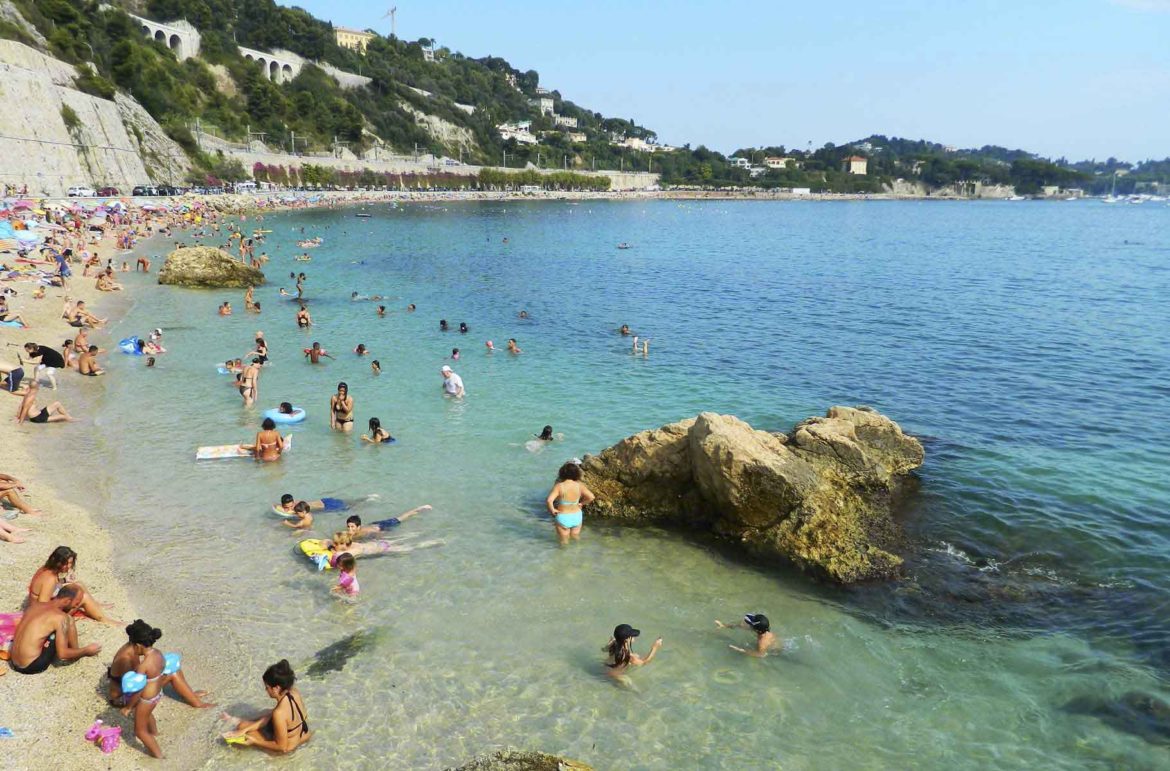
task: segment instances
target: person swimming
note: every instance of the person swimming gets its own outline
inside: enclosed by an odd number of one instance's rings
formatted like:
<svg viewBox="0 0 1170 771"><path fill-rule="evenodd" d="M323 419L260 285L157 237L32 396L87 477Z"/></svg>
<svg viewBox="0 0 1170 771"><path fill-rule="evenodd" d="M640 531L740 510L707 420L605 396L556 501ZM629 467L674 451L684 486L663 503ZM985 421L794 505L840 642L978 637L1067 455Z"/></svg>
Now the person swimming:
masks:
<svg viewBox="0 0 1170 771"><path fill-rule="evenodd" d="M731 649L744 654L760 658L766 657L770 648L775 645L777 641L775 635L771 632L769 619L763 613L747 613L739 624L729 625L715 619L716 628L722 629L747 628L756 633L756 644L753 650L732 644L728 645Z"/></svg>
<svg viewBox="0 0 1170 771"><path fill-rule="evenodd" d="M643 658L632 652L632 641L641 634L640 630L634 628L630 625L622 623L615 627L611 640L603 649L608 655L605 663L607 675L614 678L627 685L631 684L626 675L627 670L633 666L643 666L651 662L662 645L662 637L657 638L652 645L649 654Z"/></svg>
<svg viewBox="0 0 1170 771"><path fill-rule="evenodd" d="M373 374L377 376L381 374L381 366L379 360L371 360L371 370Z"/></svg>
<svg viewBox="0 0 1170 771"><path fill-rule="evenodd" d="M460 322L459 329L460 333L466 334L469 330L468 325L464 322Z"/></svg>
<svg viewBox="0 0 1170 771"><path fill-rule="evenodd" d="M448 322L444 319L441 319L439 323L439 330L445 332L449 330Z"/></svg>
<svg viewBox="0 0 1170 771"><path fill-rule="evenodd" d="M460 354L460 348L453 348L451 354L451 359L456 361L459 360Z"/></svg>
<svg viewBox="0 0 1170 771"><path fill-rule="evenodd" d="M554 441L553 428L550 424L543 427L542 432L538 435L534 435L538 439L544 441Z"/></svg>
<svg viewBox="0 0 1170 771"><path fill-rule="evenodd" d="M371 417L368 423L369 433L361 435L361 441L373 444L390 444L396 441L386 429L382 428L379 417Z"/></svg>

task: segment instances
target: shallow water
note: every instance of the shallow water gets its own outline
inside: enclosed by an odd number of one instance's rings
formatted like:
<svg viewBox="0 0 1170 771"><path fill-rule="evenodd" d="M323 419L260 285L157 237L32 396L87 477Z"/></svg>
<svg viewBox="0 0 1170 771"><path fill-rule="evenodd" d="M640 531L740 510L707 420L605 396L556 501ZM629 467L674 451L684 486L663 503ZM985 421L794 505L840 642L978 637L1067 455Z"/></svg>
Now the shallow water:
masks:
<svg viewBox="0 0 1170 771"><path fill-rule="evenodd" d="M100 457L100 467L79 460L78 472L99 478L97 506L121 539L124 570L149 610L227 655L240 679L215 685L228 703L266 707L258 676L266 665L287 656L298 671L317 738L297 759L347 768L441 767L502 744L561 753L607 768L1154 767L1166 761L1164 745L1063 706L1075 699L1143 692L1167 699L1170 454L1159 427L1170 393L1170 209L1077 203L767 203L592 202L422 205L380 210L369 221L330 211L271 216L263 316L244 315L239 292L143 290L113 339L163 326L169 352L152 372L138 359L112 354L96 432L70 425L56 436ZM761 428L780 430L833 404L871 404L927 443L919 491L904 505L911 556L906 581L849 590L821 587L794 573L740 560L717 544L666 531L587 524L581 544L558 550L542 501L559 464L640 430L709 410L736 414ZM356 511L373 520L428 502L436 507L395 531L409 543L443 537L442 548L358 561L363 596L350 606L328 596L334 575L317 575L267 508L285 490L300 497L380 495ZM286 399L310 412L281 464L193 460L195 446L251 440L261 410ZM600 646L623 620L667 641L659 658L624 692L599 675ZM264 329L274 360L261 379L259 408L247 411L214 363L249 350L254 330ZM757 662L728 651L744 634L715 631L712 618L734 619L746 611L765 611L787 646L783 655ZM328 432L327 401L339 379L350 383L358 422L351 437ZM276 290L303 269L315 328L302 333ZM438 369L456 345L469 397L461 404L441 398ZM332 671L305 678L315 653L361 630L369 637L319 668ZM373 414L399 439L393 447L367 447L356 440ZM631 356L615 330L623 323L652 338L649 358ZM309 263L293 262L300 227L325 239ZM263 758L216 747L209 766L262 764ZM546 422L565 438L534 454L524 445ZM300 354L315 339L339 358L313 367ZM486 353L482 341L517 338L525 354ZM377 379L351 349L366 343L385 370ZM386 294L387 318L349 294ZM438 332L438 319L470 324L470 334ZM338 515L321 514L318 535L344 524ZM214 308L230 298L237 315L219 319Z"/></svg>

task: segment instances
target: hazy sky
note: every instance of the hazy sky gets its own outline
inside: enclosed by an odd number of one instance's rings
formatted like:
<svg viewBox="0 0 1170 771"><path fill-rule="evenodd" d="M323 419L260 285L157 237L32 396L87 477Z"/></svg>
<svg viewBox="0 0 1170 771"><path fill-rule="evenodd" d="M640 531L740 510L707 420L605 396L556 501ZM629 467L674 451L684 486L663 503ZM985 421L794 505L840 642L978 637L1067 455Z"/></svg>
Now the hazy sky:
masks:
<svg viewBox="0 0 1170 771"><path fill-rule="evenodd" d="M550 2L531 0L350 0L286 0L338 25L389 32L388 6L397 5L397 36L411 41L425 36L468 56L500 55L520 70L537 69L542 83L580 105L610 116L630 117L656 131L663 143L705 145L726 152L740 147L773 144L802 148L878 134L929 139L962 147L996 144L1072 159L1117 157L1130 160L1170 157L1170 0L864 0L801 2L586 0Z"/></svg>

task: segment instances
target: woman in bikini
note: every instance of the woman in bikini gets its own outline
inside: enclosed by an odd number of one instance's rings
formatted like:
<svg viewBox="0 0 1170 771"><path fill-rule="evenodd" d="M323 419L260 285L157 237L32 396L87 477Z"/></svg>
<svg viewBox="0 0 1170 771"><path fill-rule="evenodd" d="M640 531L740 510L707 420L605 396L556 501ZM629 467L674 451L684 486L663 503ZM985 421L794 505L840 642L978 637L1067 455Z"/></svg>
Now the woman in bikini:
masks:
<svg viewBox="0 0 1170 771"><path fill-rule="evenodd" d="M163 758L158 742L159 731L153 713L163 694L164 686L171 685L179 696L192 707L200 708L214 707L212 703L204 702L201 697L207 695L205 691L192 691L176 662L174 671L168 673L168 663L163 654L153 647L162 634L160 630L151 627L139 618L126 628L129 642L119 649L107 670L109 702L125 715L134 714L135 735L154 758ZM122 690L123 677L128 673L135 673L137 690L127 693Z"/></svg>
<svg viewBox="0 0 1170 771"><path fill-rule="evenodd" d="M37 409L36 398L39 391L39 384L36 378L28 378L28 388L22 399L17 415L17 423L21 424L26 421L39 424L73 421L73 419L59 402L52 402L49 406Z"/></svg>
<svg viewBox="0 0 1170 771"><path fill-rule="evenodd" d="M221 717L235 724L235 729L222 735L227 744L250 745L281 754L290 752L309 741L312 737L302 696L294 686L296 676L287 660L282 660L264 671L263 678L266 692L276 703L274 708L255 720L246 721L224 713Z"/></svg>
<svg viewBox="0 0 1170 771"><path fill-rule="evenodd" d="M559 469L557 481L552 488L546 500L548 511L553 517L554 526L560 545L566 545L571 537L575 540L579 539L583 521L582 505L588 504L594 500L594 495L581 481L582 472L579 464L569 461Z"/></svg>
<svg viewBox="0 0 1170 771"><path fill-rule="evenodd" d="M82 598L80 610L86 617L105 624L118 625L119 621L107 618L100 603L98 603L84 586L74 580L73 573L76 567L77 553L67 546L59 546L49 556L45 564L35 572L29 584L27 602L46 602L54 598L61 588L68 585L74 587Z"/></svg>
<svg viewBox="0 0 1170 771"><path fill-rule="evenodd" d="M337 393L330 398L330 428L344 432L352 431L353 423L354 400L348 391L348 385L344 382L340 382L337 387Z"/></svg>
<svg viewBox="0 0 1170 771"><path fill-rule="evenodd" d="M238 389L244 401L245 407L251 407L255 402L258 395L258 380L261 363L259 357L254 357L251 362L244 370L240 378Z"/></svg>
<svg viewBox="0 0 1170 771"><path fill-rule="evenodd" d="M276 424L272 418L264 418L261 429L257 434L253 445L241 445L242 449L252 451L255 460L267 462L279 460L285 447L285 440L276 429Z"/></svg>

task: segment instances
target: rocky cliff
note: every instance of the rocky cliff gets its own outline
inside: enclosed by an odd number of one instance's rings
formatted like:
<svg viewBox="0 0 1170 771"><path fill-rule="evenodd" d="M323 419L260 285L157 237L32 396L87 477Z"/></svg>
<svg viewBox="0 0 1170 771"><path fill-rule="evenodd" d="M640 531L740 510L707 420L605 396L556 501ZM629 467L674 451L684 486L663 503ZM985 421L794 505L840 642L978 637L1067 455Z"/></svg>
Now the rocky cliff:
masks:
<svg viewBox="0 0 1170 771"><path fill-rule="evenodd" d="M113 100L102 99L76 90L74 82L77 72L72 66L13 40L0 40L0 101L6 108L0 111L0 157L4 158L0 181L18 185L27 184L31 195L61 196L72 185L115 186L127 195L134 185L152 182L181 182L190 167L184 152L137 102L121 93Z"/></svg>
<svg viewBox="0 0 1170 771"><path fill-rule="evenodd" d="M265 280L263 273L242 263L220 249L199 246L176 249L168 256L158 278L159 284L212 288L244 288L263 284Z"/></svg>
<svg viewBox="0 0 1170 771"><path fill-rule="evenodd" d="M925 460L921 444L890 419L866 408L832 407L824 417L812 417L797 425L789 435L757 430L738 418L711 413L636 434L584 461L585 482L598 496L590 515L633 521L654 521L704 529L738 541L753 552L791 562L814 574L842 583L893 577L903 561L894 553L900 532L892 516L891 502L906 476Z"/></svg>

